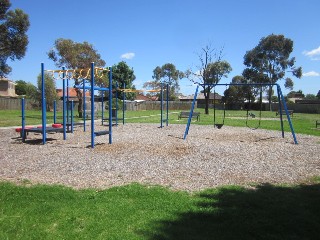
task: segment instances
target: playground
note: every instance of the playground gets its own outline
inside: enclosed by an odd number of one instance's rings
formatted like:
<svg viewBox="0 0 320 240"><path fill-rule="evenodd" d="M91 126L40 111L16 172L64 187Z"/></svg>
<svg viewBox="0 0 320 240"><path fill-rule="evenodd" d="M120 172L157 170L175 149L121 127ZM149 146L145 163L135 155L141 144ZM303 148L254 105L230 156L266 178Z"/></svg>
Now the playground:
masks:
<svg viewBox="0 0 320 240"><path fill-rule="evenodd" d="M90 132L85 132L79 127L75 128L74 134L68 134L67 140L63 140L63 133L47 133L46 145L41 144L41 135L31 132L24 144L16 132L12 129L0 129L0 157L1 161L0 179L18 183L27 181L33 184L59 184L73 187L77 189L90 187L100 189L123 185L135 182L148 185L161 185L176 190L194 191L224 185L234 184L245 185L253 183L298 183L311 177L320 175L319 137L297 134L298 144L294 144L291 134L287 131L284 138L281 137L281 132L261 129L252 130L245 127L235 127L225 126L219 129L206 125L191 125L187 139L183 139L186 124L174 124L160 129L158 124L133 124L129 123L124 125L120 124L113 128L113 143L108 145L108 135L99 136L96 140L94 149L90 148L91 140ZM100 123L95 126L97 130L106 129Z"/></svg>

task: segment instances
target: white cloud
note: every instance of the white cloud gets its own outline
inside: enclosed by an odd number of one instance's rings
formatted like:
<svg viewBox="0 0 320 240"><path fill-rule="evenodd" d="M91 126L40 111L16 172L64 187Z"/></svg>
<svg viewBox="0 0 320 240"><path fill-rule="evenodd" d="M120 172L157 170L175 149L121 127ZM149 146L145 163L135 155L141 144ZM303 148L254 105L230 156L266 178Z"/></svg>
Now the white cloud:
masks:
<svg viewBox="0 0 320 240"><path fill-rule="evenodd" d="M320 73L314 71L310 71L310 72L303 73L303 76L306 77L315 77L320 76Z"/></svg>
<svg viewBox="0 0 320 240"><path fill-rule="evenodd" d="M310 51L304 51L303 53L304 55L309 57L313 60L320 60L320 45L319 47Z"/></svg>
<svg viewBox="0 0 320 240"><path fill-rule="evenodd" d="M122 54L120 58L125 59L129 59L127 60L134 58L135 57L135 53L129 52L130 53L126 53Z"/></svg>

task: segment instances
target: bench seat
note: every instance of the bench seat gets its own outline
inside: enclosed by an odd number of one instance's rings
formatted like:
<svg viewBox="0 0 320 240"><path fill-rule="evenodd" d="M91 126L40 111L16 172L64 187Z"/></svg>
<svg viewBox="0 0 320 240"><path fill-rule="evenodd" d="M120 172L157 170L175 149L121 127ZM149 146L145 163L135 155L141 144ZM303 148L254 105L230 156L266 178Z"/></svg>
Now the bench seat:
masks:
<svg viewBox="0 0 320 240"><path fill-rule="evenodd" d="M293 110L287 110L290 116L293 117ZM286 111L284 110L282 110L281 115L286 115ZM280 115L280 113L278 110L276 113L276 117L278 115Z"/></svg>
<svg viewBox="0 0 320 240"><path fill-rule="evenodd" d="M178 120L180 120L182 118L189 118L190 112L180 112L178 116ZM199 120L200 122L200 112L193 112L192 117L192 118L196 118L198 122Z"/></svg>

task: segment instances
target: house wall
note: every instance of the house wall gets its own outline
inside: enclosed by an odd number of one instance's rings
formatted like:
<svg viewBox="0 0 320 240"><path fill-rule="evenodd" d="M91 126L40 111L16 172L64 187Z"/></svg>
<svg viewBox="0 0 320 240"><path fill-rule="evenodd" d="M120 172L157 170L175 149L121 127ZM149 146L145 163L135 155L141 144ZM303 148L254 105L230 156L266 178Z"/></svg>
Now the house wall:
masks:
<svg viewBox="0 0 320 240"><path fill-rule="evenodd" d="M5 96L12 96L12 97L16 96L15 91L15 86L14 82L6 80L0 80L0 95Z"/></svg>

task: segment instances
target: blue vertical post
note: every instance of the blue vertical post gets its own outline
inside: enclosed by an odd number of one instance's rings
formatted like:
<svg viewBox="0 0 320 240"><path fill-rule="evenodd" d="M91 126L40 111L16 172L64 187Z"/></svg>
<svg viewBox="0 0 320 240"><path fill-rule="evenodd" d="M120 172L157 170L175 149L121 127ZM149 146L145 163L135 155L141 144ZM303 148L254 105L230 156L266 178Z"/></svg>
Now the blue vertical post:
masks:
<svg viewBox="0 0 320 240"><path fill-rule="evenodd" d="M163 128L163 82L161 82L161 123L160 128Z"/></svg>
<svg viewBox="0 0 320 240"><path fill-rule="evenodd" d="M83 79L83 94L82 92L83 96L83 110L82 108L83 112L82 110L83 116L83 123L84 133L86 130L86 113L85 115L86 111L86 100L85 85L85 79Z"/></svg>
<svg viewBox="0 0 320 240"><path fill-rule="evenodd" d="M54 107L53 105L54 109L54 113L53 117L54 125L56 122L56 110L57 112L56 105L56 100L54 100Z"/></svg>
<svg viewBox="0 0 320 240"><path fill-rule="evenodd" d="M283 106L287 116L287 120L288 120L291 131L294 141L295 144L298 144L294 130L292 122L287 108L286 102L282 93L280 86L277 84L277 88L279 86L279 90L282 101L283 102ZM281 116L281 111L280 114Z"/></svg>
<svg viewBox="0 0 320 240"><path fill-rule="evenodd" d="M112 67L110 67L109 70L109 144L112 144Z"/></svg>
<svg viewBox="0 0 320 240"><path fill-rule="evenodd" d="M194 97L191 109L189 115L188 121L185 132L184 136L184 140L185 140L187 135L188 135L189 128L191 123L193 113L195 105L195 104L197 97L199 85L197 85L197 86Z"/></svg>
<svg viewBox="0 0 320 240"><path fill-rule="evenodd" d="M63 133L63 137L65 141L66 139L67 126L66 113L66 85L64 76L64 72L63 74L63 130L64 128ZM64 70L65 68L63 67L62 69Z"/></svg>
<svg viewBox="0 0 320 240"><path fill-rule="evenodd" d="M283 113L282 112L282 108L281 103L282 102L280 94L280 87L281 86L277 85L277 91L279 106L279 113ZM282 114L280 114L281 132L282 130L282 138L284 138L284 132L283 119Z"/></svg>
<svg viewBox="0 0 320 240"><path fill-rule="evenodd" d="M22 120L22 127L21 134L22 140L24 143L25 139L25 135L26 137L25 132L25 100L23 97L21 100L21 104Z"/></svg>
<svg viewBox="0 0 320 240"><path fill-rule="evenodd" d="M126 102L126 95L124 90L123 92L123 110L122 108L123 116L122 114L123 118L123 126L125 123L125 109L126 105L125 100ZM125 88L125 83L123 83L123 91Z"/></svg>
<svg viewBox="0 0 320 240"><path fill-rule="evenodd" d="M167 94L165 95L167 95L166 104L166 126L168 126L168 122L169 110L169 85L167 82L166 86L167 90Z"/></svg>
<svg viewBox="0 0 320 240"><path fill-rule="evenodd" d="M70 118L70 116L69 112L70 108L69 103L70 105L69 98L69 80L67 77L66 81L67 84L66 89L66 99L67 105L66 103L67 109L67 123L71 124L69 123L71 123ZM63 78L65 78L66 76L65 72L63 70ZM70 126L72 125L68 125L68 129L69 127ZM62 69L65 70L65 68Z"/></svg>
<svg viewBox="0 0 320 240"><path fill-rule="evenodd" d="M71 133L73 133L74 127L74 112L73 114L74 108L74 102L72 99L71 104Z"/></svg>
<svg viewBox="0 0 320 240"><path fill-rule="evenodd" d="M101 122L102 126L104 123L104 102L103 91L101 91L101 109L102 107L101 112L101 119L102 117Z"/></svg>
<svg viewBox="0 0 320 240"><path fill-rule="evenodd" d="M94 148L94 139L95 135L94 130L94 64L92 61L91 66L91 97L91 148Z"/></svg>
<svg viewBox="0 0 320 240"><path fill-rule="evenodd" d="M116 122L116 126L118 126L118 90L117 92L118 88L118 84L116 81L116 88L115 95L116 107L115 114Z"/></svg>
<svg viewBox="0 0 320 240"><path fill-rule="evenodd" d="M46 106L45 89L45 84L44 67L44 63L41 63L41 80L42 84L41 88L42 98L42 143L45 144L46 142Z"/></svg>

